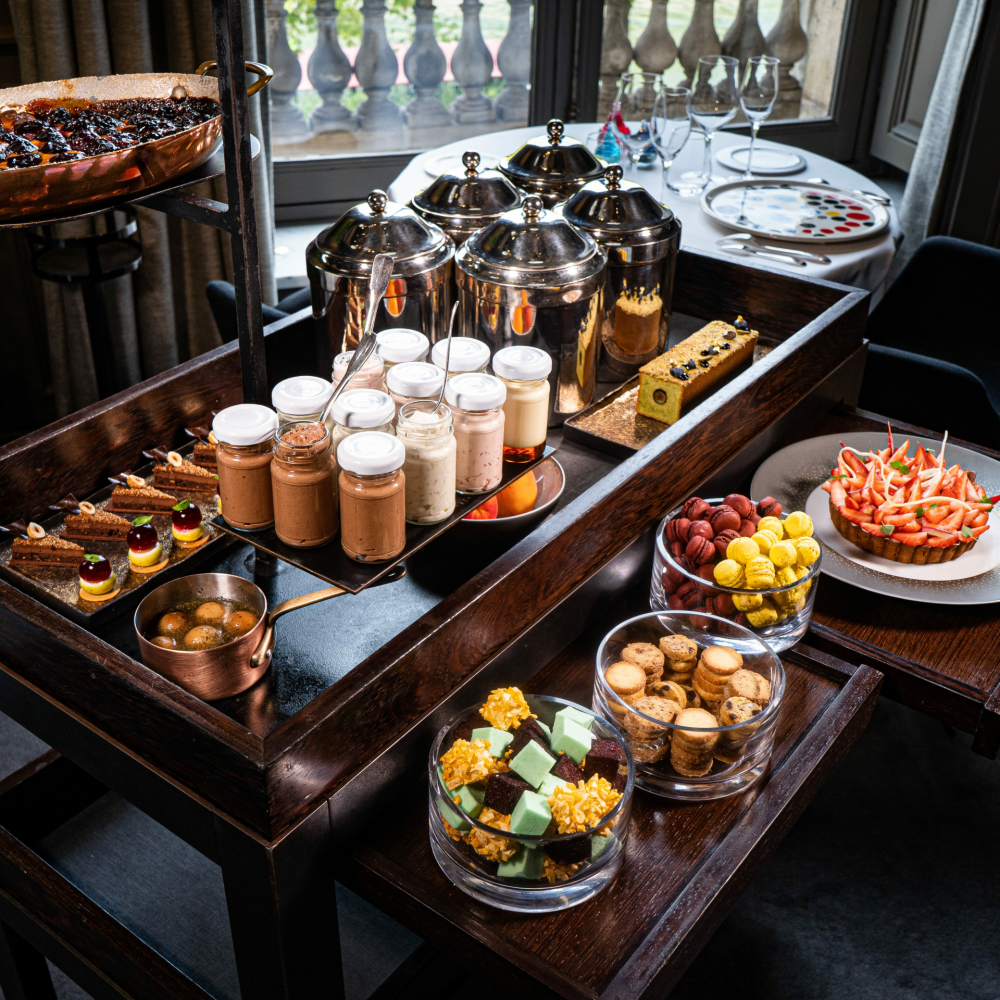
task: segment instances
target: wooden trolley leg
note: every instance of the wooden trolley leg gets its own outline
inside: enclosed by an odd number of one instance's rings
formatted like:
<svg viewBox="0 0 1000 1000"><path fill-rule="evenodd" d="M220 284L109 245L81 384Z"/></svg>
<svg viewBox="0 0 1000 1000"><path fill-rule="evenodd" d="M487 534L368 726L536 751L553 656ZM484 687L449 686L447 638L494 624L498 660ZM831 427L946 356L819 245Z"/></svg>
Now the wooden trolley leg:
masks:
<svg viewBox="0 0 1000 1000"><path fill-rule="evenodd" d="M0 989L5 1000L57 1000L47 963L43 955L6 924L0 923Z"/></svg>
<svg viewBox="0 0 1000 1000"><path fill-rule="evenodd" d="M343 1000L344 990L335 889L333 849L328 810L325 803L280 840L269 845L217 817L216 832L241 991L242 1000L311 1000L318 996L335 1000Z"/></svg>

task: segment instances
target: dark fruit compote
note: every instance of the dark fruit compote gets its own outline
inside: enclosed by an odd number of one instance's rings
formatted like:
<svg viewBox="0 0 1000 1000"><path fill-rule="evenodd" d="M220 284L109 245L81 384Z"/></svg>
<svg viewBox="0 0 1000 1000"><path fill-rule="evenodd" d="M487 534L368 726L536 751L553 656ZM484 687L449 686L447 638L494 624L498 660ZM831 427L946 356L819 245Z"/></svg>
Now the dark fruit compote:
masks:
<svg viewBox="0 0 1000 1000"><path fill-rule="evenodd" d="M162 549L155 528L150 524L151 516L142 516L134 519L126 540L129 548L129 560L134 566L145 567L154 565L162 559Z"/></svg>
<svg viewBox="0 0 1000 1000"><path fill-rule="evenodd" d="M79 568L79 580L81 591L91 595L97 596L109 593L116 588L116 577L110 561L102 555L92 554L86 554Z"/></svg>
<svg viewBox="0 0 1000 1000"><path fill-rule="evenodd" d="M204 534L201 509L189 499L184 499L172 508L172 535L178 541L190 544L202 538Z"/></svg>

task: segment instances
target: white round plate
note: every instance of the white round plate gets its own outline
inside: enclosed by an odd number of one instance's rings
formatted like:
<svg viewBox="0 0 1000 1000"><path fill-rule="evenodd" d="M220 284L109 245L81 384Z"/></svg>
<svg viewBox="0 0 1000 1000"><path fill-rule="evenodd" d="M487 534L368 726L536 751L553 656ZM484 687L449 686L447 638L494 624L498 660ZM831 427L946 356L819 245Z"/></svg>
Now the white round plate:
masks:
<svg viewBox="0 0 1000 1000"><path fill-rule="evenodd" d="M757 144L754 153L752 170L756 175L772 176L792 174L805 169L807 160L790 149ZM719 150L716 156L717 161L726 168L741 171L746 171L750 148L749 144L728 146Z"/></svg>
<svg viewBox="0 0 1000 1000"><path fill-rule="evenodd" d="M841 442L862 451L886 447L885 432L862 431L821 436L792 444L769 457L758 469L751 484L752 497L772 496L787 510L805 510L813 519L816 536L824 546L823 573L873 593L932 604L967 605L1000 602L1000 516L990 515L990 530L980 535L977 545L957 559L941 564L915 566L882 560L851 545L835 529L829 516L826 492L818 489L835 465ZM991 496L1000 493L1000 462L979 453L948 443L945 461L976 472L978 481ZM911 437L911 451L920 442L937 452L941 439ZM894 431L897 447L906 437Z"/></svg>
<svg viewBox="0 0 1000 1000"><path fill-rule="evenodd" d="M861 196L827 185L815 185L800 181L758 180L739 180L718 185L705 191L700 201L704 212L722 224L736 230L791 242L814 243L841 243L870 238L883 232L889 226L889 214L887 208Z"/></svg>
<svg viewBox="0 0 1000 1000"><path fill-rule="evenodd" d="M432 179L446 173L462 175L465 169L462 159L463 153L443 153L429 158L424 164L424 170ZM481 153L479 171L496 168L500 158L497 154Z"/></svg>

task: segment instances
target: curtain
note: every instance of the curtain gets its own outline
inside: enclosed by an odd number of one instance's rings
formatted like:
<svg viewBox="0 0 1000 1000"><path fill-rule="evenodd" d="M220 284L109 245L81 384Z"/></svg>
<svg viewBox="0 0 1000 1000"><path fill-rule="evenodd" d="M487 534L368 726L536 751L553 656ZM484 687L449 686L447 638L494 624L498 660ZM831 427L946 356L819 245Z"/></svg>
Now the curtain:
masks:
<svg viewBox="0 0 1000 1000"><path fill-rule="evenodd" d="M899 213L905 238L894 260L890 277L890 282L925 238L938 233L941 215L948 189L954 128L967 71L988 0L958 0L957 6L916 148Z"/></svg>
<svg viewBox="0 0 1000 1000"><path fill-rule="evenodd" d="M201 62L216 58L211 0L9 0L18 45L22 83L83 76L160 71L193 72ZM204 292L208 281L232 277L230 234L139 207L138 218L143 247L143 263L137 272L104 283L118 383L131 385L221 344ZM64 415L99 399L80 286L42 282L53 389L58 415ZM264 301L273 305L277 301L273 264L273 198L266 155L259 156L253 168L259 242L260 274ZM258 51L253 6L265 0L243 0L245 57L253 60ZM188 189L192 193L227 202L225 180L221 177ZM92 220L82 220L57 226L56 236L85 236L95 231ZM260 96L250 100L250 129L267 148L261 117ZM159 54L162 65L154 65L154 50ZM165 27L165 39L153 36Z"/></svg>

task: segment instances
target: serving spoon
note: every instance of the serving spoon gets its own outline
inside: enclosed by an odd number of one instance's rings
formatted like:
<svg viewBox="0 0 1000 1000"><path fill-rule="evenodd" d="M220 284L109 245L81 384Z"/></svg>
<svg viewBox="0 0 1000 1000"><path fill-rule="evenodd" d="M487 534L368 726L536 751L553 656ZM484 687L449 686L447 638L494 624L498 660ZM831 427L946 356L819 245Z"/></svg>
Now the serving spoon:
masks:
<svg viewBox="0 0 1000 1000"><path fill-rule="evenodd" d="M450 349L456 314L459 306L458 300L453 305L450 318L447 342L445 364L444 369L445 375L439 395L434 408L430 413L436 413L442 404L447 383L450 360Z"/></svg>
<svg viewBox="0 0 1000 1000"><path fill-rule="evenodd" d="M321 417L321 421L325 423L330 417L334 403L353 377L363 366L374 351L377 345L374 328L378 306L383 298L392 275L394 260L391 254L378 254L373 259L369 283L369 296L363 334L354 353L345 375L334 391Z"/></svg>

